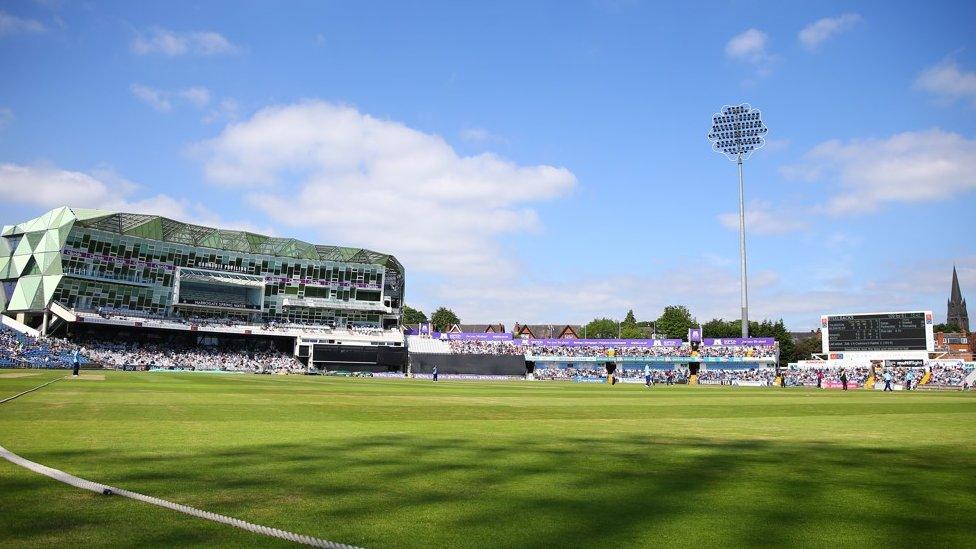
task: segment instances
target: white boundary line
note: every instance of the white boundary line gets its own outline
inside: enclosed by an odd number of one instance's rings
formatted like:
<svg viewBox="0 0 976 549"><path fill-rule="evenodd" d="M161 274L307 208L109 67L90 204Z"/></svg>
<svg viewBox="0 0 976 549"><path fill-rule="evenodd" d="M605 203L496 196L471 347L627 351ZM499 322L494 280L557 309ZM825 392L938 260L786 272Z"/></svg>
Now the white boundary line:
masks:
<svg viewBox="0 0 976 549"><path fill-rule="evenodd" d="M154 497L86 480L26 459L0 446L0 456L10 462L32 471L72 486L105 495L118 495L176 511L189 515L236 527L250 532L311 546L332 549L359 549L354 546L343 544L255 524L231 517L201 510ZM0 404L8 402L20 396L37 390L63 378L57 378L39 386L10 397L0 400Z"/></svg>

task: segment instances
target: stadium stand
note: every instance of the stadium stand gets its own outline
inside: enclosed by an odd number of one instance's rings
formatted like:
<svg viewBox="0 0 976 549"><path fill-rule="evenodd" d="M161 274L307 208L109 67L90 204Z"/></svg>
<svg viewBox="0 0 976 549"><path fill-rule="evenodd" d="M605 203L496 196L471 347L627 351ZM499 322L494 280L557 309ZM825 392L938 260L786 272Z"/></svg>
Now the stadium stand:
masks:
<svg viewBox="0 0 976 549"><path fill-rule="evenodd" d="M407 337L407 343L411 353L434 354L451 354L453 350L449 343L442 340L412 335Z"/></svg>
<svg viewBox="0 0 976 549"><path fill-rule="evenodd" d="M775 346L752 347L740 346L728 346L700 347L696 353L687 343L679 346L619 346L597 345L571 346L543 345L524 345L525 354L538 357L597 357L606 356L608 351L612 349L617 357L709 357L766 358L775 356L777 351Z"/></svg>
<svg viewBox="0 0 976 549"><path fill-rule="evenodd" d="M462 340L452 340L448 342L452 354L498 355L524 355L523 347L510 342L502 341L484 341Z"/></svg>
<svg viewBox="0 0 976 549"><path fill-rule="evenodd" d="M301 372L306 368L291 355L278 352L270 348L245 350L182 345L172 342L164 344L149 344L137 342L94 340L86 340L81 343L86 353L95 361L106 366L118 368L131 367L137 369L174 369L198 371L264 372L275 371Z"/></svg>
<svg viewBox="0 0 976 549"><path fill-rule="evenodd" d="M74 351L78 349L80 365L94 365L120 369L127 367L138 369L160 368L169 369L238 371L256 372L284 370L291 371L302 371L305 367L291 355L268 348L254 348L245 350L212 348L182 344L173 341L157 344L142 344L135 341L90 339L71 341L55 338L35 338L0 326L0 367L22 367L56 369L72 368Z"/></svg>
<svg viewBox="0 0 976 549"><path fill-rule="evenodd" d="M926 385L945 387L958 387L962 386L968 376L970 376L975 370L971 367L967 367L962 365L956 366L951 366L939 365L931 368L931 376Z"/></svg>
<svg viewBox="0 0 976 549"><path fill-rule="evenodd" d="M82 350L78 346L66 341L51 338L47 339L37 338L19 333L4 326L0 325L0 367L66 368L71 367L73 362L73 352L77 349ZM89 362L88 357L82 352L78 362L83 365Z"/></svg>
<svg viewBox="0 0 976 549"><path fill-rule="evenodd" d="M0 313L44 335L64 336L100 330L103 337L119 330L153 332L171 331L225 342L250 338L275 341L276 349L290 348L297 359L314 368L338 370L345 368L403 371L407 361L401 321L405 269L394 256L366 249L313 244L297 240L189 224L153 215L62 207L15 225L5 225L0 232Z"/></svg>
<svg viewBox="0 0 976 549"><path fill-rule="evenodd" d="M698 383L703 384L736 385L744 382L757 383L762 386L769 386L773 384L776 376L775 369L771 368L753 368L751 369L711 369L699 372L698 377Z"/></svg>

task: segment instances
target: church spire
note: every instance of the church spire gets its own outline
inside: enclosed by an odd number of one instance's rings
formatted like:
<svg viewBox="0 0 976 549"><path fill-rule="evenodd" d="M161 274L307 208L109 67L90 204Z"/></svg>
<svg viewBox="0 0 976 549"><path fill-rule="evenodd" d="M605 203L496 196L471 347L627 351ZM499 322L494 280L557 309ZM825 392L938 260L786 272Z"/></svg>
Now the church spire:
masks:
<svg viewBox="0 0 976 549"><path fill-rule="evenodd" d="M957 273L955 266L953 266L952 286L950 292L950 297L947 303L947 323L957 325L963 331L969 333L969 318L965 299L963 299Z"/></svg>
<svg viewBox="0 0 976 549"><path fill-rule="evenodd" d="M950 302L954 304L958 304L962 302L962 296L955 265L953 267L952 282L950 294Z"/></svg>

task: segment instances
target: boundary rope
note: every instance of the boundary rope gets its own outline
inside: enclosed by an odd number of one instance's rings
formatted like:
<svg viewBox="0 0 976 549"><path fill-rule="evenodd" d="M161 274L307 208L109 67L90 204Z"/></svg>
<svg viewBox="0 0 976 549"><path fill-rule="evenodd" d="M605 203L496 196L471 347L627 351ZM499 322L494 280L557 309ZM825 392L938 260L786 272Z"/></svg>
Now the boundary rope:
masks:
<svg viewBox="0 0 976 549"><path fill-rule="evenodd" d="M26 459L0 446L0 456L14 464L69 485L104 495L118 495L172 510L188 515L228 525L251 532L309 546L331 549L358 549L357 547L247 522L239 519L190 507L147 495L90 481ZM13 396L0 400L2 404L51 384L64 378L58 378Z"/></svg>
<svg viewBox="0 0 976 549"><path fill-rule="evenodd" d="M6 398L0 400L0 404L3 404L13 400L19 397L38 390L64 378L56 378L43 384Z"/></svg>

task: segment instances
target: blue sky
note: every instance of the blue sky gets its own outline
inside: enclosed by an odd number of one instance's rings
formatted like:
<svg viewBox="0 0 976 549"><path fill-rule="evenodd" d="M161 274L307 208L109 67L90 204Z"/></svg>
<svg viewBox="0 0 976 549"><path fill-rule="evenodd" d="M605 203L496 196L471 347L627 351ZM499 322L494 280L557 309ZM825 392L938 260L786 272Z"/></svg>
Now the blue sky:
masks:
<svg viewBox="0 0 976 549"><path fill-rule="evenodd" d="M0 2L0 223L15 223L62 204L159 213L187 221L243 228L324 243L363 246L396 254L408 269L408 302L426 310L448 304L469 322L582 322L597 316L620 317L631 307L639 318L655 318L666 304L688 304L700 320L738 316L737 180L734 164L712 151L705 137L711 115L726 104L748 102L761 109L770 129L767 146L745 163L751 307L754 317L784 318L792 329L814 328L821 313L929 308L944 319L952 265L957 264L965 296L976 288L976 251L972 240L976 199L976 6L972 3L770 3L743 1L665 5L636 1L444 3L80 2Z"/></svg>

